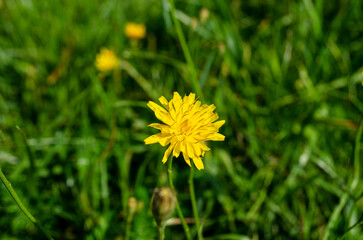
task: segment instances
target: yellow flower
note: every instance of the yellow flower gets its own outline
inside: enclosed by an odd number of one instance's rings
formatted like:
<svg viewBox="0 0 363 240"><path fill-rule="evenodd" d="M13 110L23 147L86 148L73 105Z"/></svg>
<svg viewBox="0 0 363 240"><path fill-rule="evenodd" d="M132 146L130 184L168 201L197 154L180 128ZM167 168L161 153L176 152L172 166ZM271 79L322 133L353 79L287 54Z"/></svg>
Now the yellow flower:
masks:
<svg viewBox="0 0 363 240"><path fill-rule="evenodd" d="M217 108L213 104L209 106L205 104L201 106L201 102L195 99L195 94L191 93L183 98L175 91L173 98L168 102L164 96L159 98L160 103L164 106L164 108L155 103L156 102L149 101L147 105L153 110L157 118L166 124L155 123L148 125L160 130L162 132L151 136L144 140L145 144L159 143L163 146L170 144L165 153L162 162L165 163L173 150L173 156L178 157L182 151L184 159L189 166L191 166L190 159L191 158L198 170L204 169L204 166L201 157L203 157L206 151L210 150L204 142L209 140L216 141L224 141L225 137L222 134L218 133L219 129L225 122L224 120L214 122L219 118L217 113L212 112Z"/></svg>
<svg viewBox="0 0 363 240"><path fill-rule="evenodd" d="M95 66L101 71L108 71L114 69L119 64L119 60L113 51L110 50L106 48L102 48L100 52L96 57Z"/></svg>
<svg viewBox="0 0 363 240"><path fill-rule="evenodd" d="M125 29L125 33L128 38L135 39L140 39L145 37L146 33L146 27L144 24L128 23L127 22Z"/></svg>

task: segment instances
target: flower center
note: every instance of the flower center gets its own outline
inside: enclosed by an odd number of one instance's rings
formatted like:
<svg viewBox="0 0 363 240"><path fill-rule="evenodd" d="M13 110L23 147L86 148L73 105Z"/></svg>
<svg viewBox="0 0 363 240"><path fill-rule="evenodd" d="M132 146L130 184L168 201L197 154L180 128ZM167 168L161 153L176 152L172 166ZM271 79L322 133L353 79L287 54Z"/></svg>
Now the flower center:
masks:
<svg viewBox="0 0 363 240"><path fill-rule="evenodd" d="M187 120L182 123L178 121L177 121L171 126L171 130L170 133L175 135L178 136L183 137L183 138L190 135L189 127L188 125L189 121Z"/></svg>

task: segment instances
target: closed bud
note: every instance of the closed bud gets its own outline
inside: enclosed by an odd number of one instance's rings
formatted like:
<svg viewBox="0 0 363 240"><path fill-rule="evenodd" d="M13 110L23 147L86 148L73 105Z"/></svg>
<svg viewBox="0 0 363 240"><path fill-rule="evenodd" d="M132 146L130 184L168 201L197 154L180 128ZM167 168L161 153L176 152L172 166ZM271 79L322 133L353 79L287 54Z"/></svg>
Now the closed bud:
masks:
<svg viewBox="0 0 363 240"><path fill-rule="evenodd" d="M205 23L209 17L209 10L205 8L202 8L200 11L199 15L201 23Z"/></svg>
<svg viewBox="0 0 363 240"><path fill-rule="evenodd" d="M167 187L164 187L160 188L156 188L154 191L151 201L152 212L157 223L159 225L163 224L168 218L170 218L174 210L176 201L176 197L174 192L171 188Z"/></svg>

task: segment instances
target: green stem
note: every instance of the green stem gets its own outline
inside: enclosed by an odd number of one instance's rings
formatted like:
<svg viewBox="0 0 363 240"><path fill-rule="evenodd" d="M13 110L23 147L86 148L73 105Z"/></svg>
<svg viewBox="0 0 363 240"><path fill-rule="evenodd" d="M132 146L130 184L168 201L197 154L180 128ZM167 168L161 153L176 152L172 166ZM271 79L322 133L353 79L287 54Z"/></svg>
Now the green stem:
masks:
<svg viewBox="0 0 363 240"><path fill-rule="evenodd" d="M125 237L124 239L127 240L131 239L130 238L131 229L131 225L133 217L133 213L130 213L129 211L126 222Z"/></svg>
<svg viewBox="0 0 363 240"><path fill-rule="evenodd" d="M12 196L16 203L24 214L48 239L54 240L53 239L51 236L39 223L31 214L23 204L18 196L12 187L10 182L7 180L0 167L0 178L3 183L7 189L11 196Z"/></svg>
<svg viewBox="0 0 363 240"><path fill-rule="evenodd" d="M184 55L187 62L188 68L190 72L192 81L193 87L200 99L203 100L203 96L198 80L197 74L194 63L191 56L183 31L179 21L176 16L175 9L174 1L173 0L169 0L171 14L175 27Z"/></svg>
<svg viewBox="0 0 363 240"><path fill-rule="evenodd" d="M199 240L203 240L202 228L201 227L198 212L196 201L194 186L193 175L194 170L194 166L192 164L192 167L190 169L190 173L188 182L189 184L191 199L192 206L196 229L197 229L198 237Z"/></svg>
<svg viewBox="0 0 363 240"><path fill-rule="evenodd" d="M163 223L159 224L158 224L157 228L158 232L158 240L164 240L165 236L164 229L165 231L165 224Z"/></svg>
<svg viewBox="0 0 363 240"><path fill-rule="evenodd" d="M176 196L176 205L177 211L183 227L184 229L184 231L188 240L191 240L191 237L189 228L185 221L183 214L181 210ZM173 157L171 157L168 161L168 169L167 173L170 187L174 192L176 192L175 189L173 182L172 175L172 163Z"/></svg>

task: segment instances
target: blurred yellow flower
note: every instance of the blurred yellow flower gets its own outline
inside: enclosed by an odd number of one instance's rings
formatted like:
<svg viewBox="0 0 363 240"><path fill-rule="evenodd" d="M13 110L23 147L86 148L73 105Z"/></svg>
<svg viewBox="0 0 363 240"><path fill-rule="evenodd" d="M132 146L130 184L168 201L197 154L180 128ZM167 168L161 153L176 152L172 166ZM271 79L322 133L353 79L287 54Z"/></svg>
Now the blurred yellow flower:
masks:
<svg viewBox="0 0 363 240"><path fill-rule="evenodd" d="M140 39L145 37L146 33L146 27L144 24L128 23L127 23L125 27L125 33L128 38L135 39Z"/></svg>
<svg viewBox="0 0 363 240"><path fill-rule="evenodd" d="M204 169L204 166L201 157L203 157L206 151L210 150L204 142L209 140L216 141L224 141L225 137L222 134L218 133L219 129L225 122L224 120L214 122L219 118L218 114L213 112L217 108L213 105L201 105L201 102L196 99L194 93L190 93L188 97L186 94L182 100L181 96L175 91L173 98L168 102L164 96L159 98L160 103L164 106L164 108L155 103L156 102L149 101L147 105L153 110L157 118L166 124L155 123L148 125L160 130L162 132L151 136L144 140L145 144L159 143L163 146L170 144L165 153L162 162L165 163L173 150L173 156L178 157L182 151L184 159L189 166L191 166L190 159L191 158L198 170Z"/></svg>
<svg viewBox="0 0 363 240"><path fill-rule="evenodd" d="M113 69L118 66L119 62L119 60L113 51L110 50L106 48L102 48L99 54L97 54L95 64L98 70L103 71L108 71Z"/></svg>

